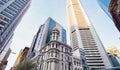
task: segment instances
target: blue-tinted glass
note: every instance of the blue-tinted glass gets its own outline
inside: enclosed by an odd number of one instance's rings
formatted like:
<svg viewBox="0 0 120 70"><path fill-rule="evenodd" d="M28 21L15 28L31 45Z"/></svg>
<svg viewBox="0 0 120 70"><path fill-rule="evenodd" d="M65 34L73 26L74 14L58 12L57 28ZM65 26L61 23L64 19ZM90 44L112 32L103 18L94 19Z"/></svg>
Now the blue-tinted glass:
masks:
<svg viewBox="0 0 120 70"><path fill-rule="evenodd" d="M116 55L117 62L118 61L120 67L120 57L119 59Z"/></svg>
<svg viewBox="0 0 120 70"><path fill-rule="evenodd" d="M105 6L109 7L110 1L112 0L98 0L98 2L100 2L104 4Z"/></svg>
<svg viewBox="0 0 120 70"><path fill-rule="evenodd" d="M117 67L115 66L120 66L119 62L118 61L116 56L111 55L110 57L114 66Z"/></svg>
<svg viewBox="0 0 120 70"><path fill-rule="evenodd" d="M47 38L46 42L47 44L50 40L50 33L55 25L56 23L54 20L50 19L48 30Z"/></svg>
<svg viewBox="0 0 120 70"><path fill-rule="evenodd" d="M98 0L98 2L100 6L107 15L112 19L112 18L108 10L109 5L111 0Z"/></svg>
<svg viewBox="0 0 120 70"><path fill-rule="evenodd" d="M66 30L64 29L62 29L62 40L65 45L66 43Z"/></svg>

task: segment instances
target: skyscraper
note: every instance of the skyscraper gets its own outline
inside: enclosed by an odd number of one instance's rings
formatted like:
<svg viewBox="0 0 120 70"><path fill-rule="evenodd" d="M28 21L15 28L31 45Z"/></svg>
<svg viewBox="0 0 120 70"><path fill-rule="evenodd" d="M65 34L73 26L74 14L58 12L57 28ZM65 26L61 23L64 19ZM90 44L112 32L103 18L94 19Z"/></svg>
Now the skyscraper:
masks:
<svg viewBox="0 0 120 70"><path fill-rule="evenodd" d="M94 28L90 23L82 6L81 1L82 0L67 0L67 10L69 23L70 33L71 45L73 49L73 55L77 56L79 59L82 55L80 49L83 49L84 50L87 62L87 64L91 70L96 69L103 69L112 67L112 66L108 58L107 53L106 53L104 48L96 32L95 32Z"/></svg>
<svg viewBox="0 0 120 70"><path fill-rule="evenodd" d="M27 47L23 48L25 49L21 49L19 54L15 62L14 67L18 68L17 67L21 64L20 63L24 62L26 57L29 50L29 48Z"/></svg>
<svg viewBox="0 0 120 70"><path fill-rule="evenodd" d="M51 35L50 31L51 32L54 27L58 25L60 26L62 26L56 23L58 22L56 22L52 19L49 17L45 22L45 24L41 25L38 31L34 37L29 51L28 53L28 57L30 57L30 58L38 54L36 53L39 53L39 50L43 47L49 42L50 42ZM66 30L61 27L62 28L59 27L61 31L62 34L61 37L60 41L65 44L66 44Z"/></svg>
<svg viewBox="0 0 120 70"><path fill-rule="evenodd" d="M22 17L30 5L31 0L0 0L0 60L1 62L4 57L6 53L10 46L12 38L14 33L13 33L16 27L20 21Z"/></svg>

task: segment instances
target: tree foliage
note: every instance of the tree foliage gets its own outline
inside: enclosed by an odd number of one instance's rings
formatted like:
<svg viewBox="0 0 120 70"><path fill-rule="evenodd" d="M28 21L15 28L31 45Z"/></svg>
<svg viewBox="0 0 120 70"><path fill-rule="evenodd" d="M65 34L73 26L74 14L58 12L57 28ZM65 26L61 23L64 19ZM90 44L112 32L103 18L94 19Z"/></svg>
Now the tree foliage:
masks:
<svg viewBox="0 0 120 70"><path fill-rule="evenodd" d="M33 70L35 68L36 64L35 64L30 61L26 62L25 62L18 65L16 70Z"/></svg>

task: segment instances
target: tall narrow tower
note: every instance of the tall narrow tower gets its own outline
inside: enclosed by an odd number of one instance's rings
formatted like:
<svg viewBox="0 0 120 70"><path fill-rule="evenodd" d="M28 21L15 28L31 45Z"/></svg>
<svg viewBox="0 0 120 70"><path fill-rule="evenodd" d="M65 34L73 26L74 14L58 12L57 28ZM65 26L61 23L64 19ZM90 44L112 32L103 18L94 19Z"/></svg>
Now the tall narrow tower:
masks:
<svg viewBox="0 0 120 70"><path fill-rule="evenodd" d="M103 46L97 35L97 34L94 29L91 25L89 21L81 4L80 0L67 0L67 11L69 23L70 33L71 43L73 50L73 55L79 58L81 57L81 54L80 49L83 49L85 52L85 56L87 61L87 65L88 65L91 70L92 68L92 70L97 68L98 69L103 69L107 68L112 67L111 63L110 62Z"/></svg>
<svg viewBox="0 0 120 70"><path fill-rule="evenodd" d="M15 29L19 23L22 17L27 10L30 5L31 0L0 0L0 61L2 61L10 46L10 42L11 44L12 37L14 33L13 33Z"/></svg>

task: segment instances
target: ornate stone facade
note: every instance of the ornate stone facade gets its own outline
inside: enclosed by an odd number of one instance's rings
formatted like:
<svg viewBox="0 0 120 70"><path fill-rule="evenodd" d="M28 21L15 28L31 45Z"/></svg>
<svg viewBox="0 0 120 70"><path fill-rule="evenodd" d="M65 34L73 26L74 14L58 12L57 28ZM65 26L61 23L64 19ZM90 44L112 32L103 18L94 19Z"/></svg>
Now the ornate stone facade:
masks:
<svg viewBox="0 0 120 70"><path fill-rule="evenodd" d="M38 56L32 59L37 65L38 65L37 70L73 70L72 59L71 47L67 45L61 43L57 41L50 41L47 45L40 50L40 52Z"/></svg>
<svg viewBox="0 0 120 70"><path fill-rule="evenodd" d="M85 70L83 69L82 68L82 60L80 60L80 56L78 59L76 56L73 57L72 47L66 44L66 34L65 30L62 29L64 29L60 24L56 23L56 24L53 28L51 25L50 28L52 27L52 30L47 31L49 32L46 31L47 36L50 35L50 36L45 39L48 40L47 38L51 37L50 38L50 39L48 43L47 43L43 46L41 46L41 49L40 49L38 54L34 56L31 60L32 61L35 63L36 63L37 67L36 66L35 70Z"/></svg>
<svg viewBox="0 0 120 70"><path fill-rule="evenodd" d="M72 52L72 48L69 46L58 41L60 36L59 30L55 29L53 31L52 29L51 36L51 41L45 46L40 49L39 55L38 55L32 59L33 62L37 64L37 66L36 70L73 70L73 65L72 61L73 59L72 54L71 50Z"/></svg>

